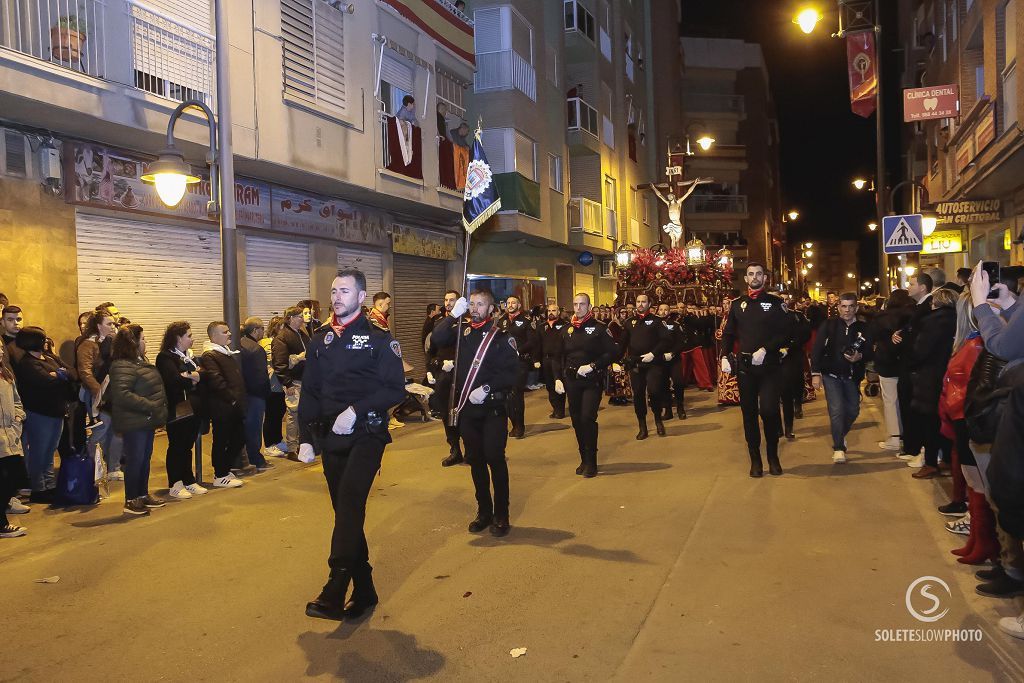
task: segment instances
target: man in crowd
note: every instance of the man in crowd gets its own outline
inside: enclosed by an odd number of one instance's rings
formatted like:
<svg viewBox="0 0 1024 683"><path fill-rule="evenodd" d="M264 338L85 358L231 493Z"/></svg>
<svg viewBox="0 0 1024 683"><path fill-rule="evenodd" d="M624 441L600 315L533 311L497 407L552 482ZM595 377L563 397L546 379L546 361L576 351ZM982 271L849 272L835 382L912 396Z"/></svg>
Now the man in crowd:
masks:
<svg viewBox="0 0 1024 683"><path fill-rule="evenodd" d="M707 318L696 315L694 308L680 303L681 314L676 318L681 332L682 349L679 353L680 361L680 371L684 381L692 374L699 389L709 391L713 390L713 382L706 358L705 345L713 342L713 331L718 327L714 323L714 318ZM712 328L709 335L708 329L709 325Z"/></svg>
<svg viewBox="0 0 1024 683"><path fill-rule="evenodd" d="M657 436L665 436L661 407L664 376L664 367L658 362L670 350L671 342L669 333L659 318L651 314L651 303L647 294L639 294L636 298L636 314L627 320L622 333L620 344L629 372L633 393L633 402L639 428L636 440L645 440L648 436L646 419L648 399L653 410Z"/></svg>
<svg viewBox="0 0 1024 683"><path fill-rule="evenodd" d="M539 323L539 337L541 360L541 372L548 394L549 402L552 408L549 418L561 419L565 418L565 393L557 391L558 383L563 375L564 338L562 332L568 324L561 319L561 311L557 304L549 303L546 310L546 319Z"/></svg>
<svg viewBox="0 0 1024 683"><path fill-rule="evenodd" d="M454 338L444 339L444 343L439 343L440 338L431 333L427 357L427 381L434 389L434 393L430 398L430 406L435 415L444 421L445 438L449 446L449 454L440 462L444 468L462 463L464 459L457 425L450 424L449 418L452 380L452 373L454 366L456 343ZM444 296L444 306L446 314L450 316L456 302L461 296L457 290L448 290Z"/></svg>
<svg viewBox="0 0 1024 683"><path fill-rule="evenodd" d="M390 333L389 320L389 315L391 303L391 297L389 293L381 291L373 294L372 306L369 311L368 316L371 324L379 330Z"/></svg>
<svg viewBox="0 0 1024 683"><path fill-rule="evenodd" d="M435 303L427 304L426 315L421 331L421 347L426 347L427 338L429 337L438 319L442 313L441 306Z"/></svg>
<svg viewBox="0 0 1024 683"><path fill-rule="evenodd" d="M810 321L803 312L806 306L802 300L791 297L794 301L792 309L788 311L792 321L792 338L788 346L788 351L783 360L783 384L782 397L784 433L788 440L795 439L794 426L794 419L802 418L802 404L805 392L804 379L804 369L805 347L812 334Z"/></svg>
<svg viewBox="0 0 1024 683"><path fill-rule="evenodd" d="M961 288L961 293L968 286L972 272L970 268L958 268L956 272L956 279L957 283Z"/></svg>
<svg viewBox="0 0 1024 683"><path fill-rule="evenodd" d="M411 95L405 95L403 98L401 107L396 115L396 118L402 121L418 126L418 120L416 116L416 106L414 97Z"/></svg>
<svg viewBox="0 0 1024 683"><path fill-rule="evenodd" d="M511 423L510 437L521 439L525 437L525 394L528 375L533 365L533 360L537 352L538 341L532 318L523 311L520 299L513 295L506 299L506 316L502 319L501 326L504 331L515 339L520 360L515 385L509 395L509 416Z"/></svg>
<svg viewBox="0 0 1024 683"><path fill-rule="evenodd" d="M459 430L466 448L466 460L470 464L477 505L477 516L468 526L470 533L477 533L489 527L492 536L501 537L509 533L509 478L505 451L507 443L508 395L515 385L518 368L520 362L515 339L497 326L493 318L496 307L493 295L488 290L477 290L471 294L469 302L460 297L454 304L450 315L440 321L432 334L439 345L454 345L459 331L459 319L469 310L471 322L463 327L455 378L457 419Z"/></svg>
<svg viewBox="0 0 1024 683"><path fill-rule="evenodd" d="M204 407L211 419L213 436L211 459L215 473L214 486L220 488L234 488L242 486L243 482L231 472L236 457L246 444L245 423L247 412L247 392L237 352L230 350L231 332L225 321L215 321L208 325L207 332L210 342L209 350L205 351L200 358L201 383L203 387Z"/></svg>
<svg viewBox="0 0 1024 683"><path fill-rule="evenodd" d="M290 458L295 459L299 444L299 427L297 417L306 362L308 339L304 325L303 310L297 306L288 308L284 313L285 323L272 343L271 352L273 369L285 390L286 414L285 423L286 431L285 435Z"/></svg>
<svg viewBox="0 0 1024 683"><path fill-rule="evenodd" d="M860 402L860 385L865 373L865 363L869 361L873 345L866 323L857 320L858 303L856 293L849 292L841 295L838 302L839 317L826 320L816 337L811 357L811 366L814 388L819 389L824 385L831 429L834 464L846 463L847 442L846 437L859 414ZM790 353L795 354L798 349L790 347Z"/></svg>
<svg viewBox="0 0 1024 683"><path fill-rule="evenodd" d="M778 455L778 443L781 435L780 398L783 378L781 365L782 349L792 340L791 323L782 300L765 291L767 277L764 264L752 262L747 265L744 279L749 291L732 302L722 336L721 367L723 373L737 372L745 437L751 464L750 476L758 478L764 475L760 452L761 432L758 422L759 415L763 424L769 473L777 476L783 473ZM738 338L741 353L734 357L735 367L729 356Z"/></svg>
<svg viewBox="0 0 1024 683"><path fill-rule="evenodd" d="M15 345L14 341L17 334L23 327L24 321L21 308L15 305L8 304L2 308L3 343L7 350L6 357L13 368L24 352Z"/></svg>
<svg viewBox="0 0 1024 683"><path fill-rule="evenodd" d="M244 321L241 331L239 357L243 379L245 384L247 409L245 423L245 448L249 463L261 472L274 467L266 459L261 449L266 403L270 393L269 365L267 355L259 341L264 337L265 329L263 321L257 317L250 317Z"/></svg>
<svg viewBox="0 0 1024 683"><path fill-rule="evenodd" d="M672 404L674 399L679 420L685 420L687 416L684 404L685 380L682 370L683 366L681 355L687 344L686 336L681 322L670 316L670 305L663 303L658 305L657 314L668 333L669 341L668 350L663 353L663 358L658 360L663 364L664 375L662 404L663 412L663 420L673 419Z"/></svg>
<svg viewBox="0 0 1024 683"><path fill-rule="evenodd" d="M916 458L923 462L918 456L924 445L925 435L921 434L915 422L908 418L911 414L912 385L913 381L909 360L922 320L932 312L931 299L933 287L931 276L925 273L920 273L910 278L907 291L916 304L909 322L904 328L893 333L891 340L893 344L904 350L902 354L903 362L898 380L897 389L899 409L903 418L903 450L898 457L905 460Z"/></svg>
<svg viewBox="0 0 1024 683"><path fill-rule="evenodd" d="M400 345L390 334L371 325L361 309L366 296L366 277L360 270L348 269L340 271L331 284L332 315L327 323L316 330L309 346L308 371L299 406L301 437L299 460L308 463L320 452L335 519L328 562L330 575L319 596L305 606L307 616L336 620L357 619L378 603L364 529L366 502L375 477L380 467L386 445L392 441L387 428L388 411L405 398L404 376ZM351 599L345 604L350 583L352 587Z"/></svg>
<svg viewBox="0 0 1024 683"><path fill-rule="evenodd" d="M839 315L838 310L838 293L833 290L829 290L826 294L826 303L825 308L826 317L829 318L837 317Z"/></svg>

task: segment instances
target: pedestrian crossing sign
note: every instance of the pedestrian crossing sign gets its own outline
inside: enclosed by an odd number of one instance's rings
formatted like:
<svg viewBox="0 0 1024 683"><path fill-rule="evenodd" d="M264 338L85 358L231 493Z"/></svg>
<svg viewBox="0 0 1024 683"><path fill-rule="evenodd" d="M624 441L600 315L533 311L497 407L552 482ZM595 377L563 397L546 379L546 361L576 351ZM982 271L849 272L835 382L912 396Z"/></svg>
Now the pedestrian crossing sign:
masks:
<svg viewBox="0 0 1024 683"><path fill-rule="evenodd" d="M895 254L920 252L923 248L923 241L922 218L921 214L887 216L883 217L883 251L887 254Z"/></svg>

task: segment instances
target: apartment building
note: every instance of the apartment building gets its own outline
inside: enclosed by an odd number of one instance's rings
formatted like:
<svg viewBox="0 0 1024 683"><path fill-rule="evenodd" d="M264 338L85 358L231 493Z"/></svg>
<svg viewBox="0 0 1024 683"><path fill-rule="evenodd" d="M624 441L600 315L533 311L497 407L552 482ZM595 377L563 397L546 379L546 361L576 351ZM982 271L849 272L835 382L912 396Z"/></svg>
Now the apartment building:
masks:
<svg viewBox="0 0 1024 683"><path fill-rule="evenodd" d="M503 210L478 232L470 263L475 282L489 286L499 297L516 292L528 307L554 300L568 308L575 292L590 292L595 303L611 303L615 296L615 274L612 255L620 245L648 246L659 241L654 197L636 187L653 181L653 162L658 156L653 137L653 73L651 67L651 4L668 5L676 15L678 3L654 3L646 0L477 0L472 3L477 69L469 111L472 122L482 118L484 145L501 193Z"/></svg>
<svg viewBox="0 0 1024 683"><path fill-rule="evenodd" d="M746 262L753 260L765 263L775 283L783 282L790 277L783 250L786 240L780 197L779 133L766 65L760 46L735 39L683 37L681 41L683 68L681 99L682 120L674 143L683 153L685 179L712 178L712 183L700 186L684 205L687 239L696 236L712 248L728 247L732 251L737 272L742 272ZM694 143L703 136L714 138L714 143L706 150Z"/></svg>
<svg viewBox="0 0 1024 683"><path fill-rule="evenodd" d="M1019 0L902 0L900 13L904 22L899 29L904 57L902 87L956 85L959 90L959 116L904 125L903 141L907 164L903 177L920 182L926 188L928 203L938 213L939 223L932 238L926 239L925 252L920 255L920 267L942 266L947 272L985 260L1019 264L1024 262L1021 235L1024 224L1024 138L1019 112L1024 111L1024 87L1016 73L1016 55L1024 49L1024 4ZM901 191L896 208L904 207L908 197Z"/></svg>
<svg viewBox="0 0 1024 683"><path fill-rule="evenodd" d="M357 265L367 273L371 293L383 289L394 294L393 325L414 366L423 366L419 335L426 303L439 300L447 284L461 278L458 239L462 201L458 169L466 154L449 133L463 119L474 76L473 20L447 0L259 0L223 2L226 24L217 36L212 3L199 0L0 0L0 254L8 266L1 290L24 308L28 324L42 324L56 340L75 337L77 314L107 300L157 334L169 320L190 319L201 338L207 322L221 318L220 242L216 223L206 219L209 182L198 183L175 210L165 207L139 176L163 145L169 115L182 100L196 99L217 110L216 41L229 44L231 125L239 238L237 256L242 315L271 316L307 297L328 303L331 277L339 266ZM197 172L206 168L208 132L203 115L191 109L175 127L177 143ZM416 99L410 122L395 119L407 94Z"/></svg>

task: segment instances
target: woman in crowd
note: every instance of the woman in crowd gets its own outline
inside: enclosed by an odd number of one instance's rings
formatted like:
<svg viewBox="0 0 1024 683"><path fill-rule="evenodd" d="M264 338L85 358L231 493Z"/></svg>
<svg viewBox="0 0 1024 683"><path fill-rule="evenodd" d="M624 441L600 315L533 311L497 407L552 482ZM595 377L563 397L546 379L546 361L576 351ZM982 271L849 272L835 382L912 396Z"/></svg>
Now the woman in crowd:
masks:
<svg viewBox="0 0 1024 683"><path fill-rule="evenodd" d="M137 324L127 324L119 329L114 338L109 389L114 430L122 434L124 447L125 499L124 513L131 515L148 515L150 509L164 506L166 502L149 494L149 477L155 430L165 425L168 417L167 398L164 385L159 372L146 358L146 341L142 327Z"/></svg>
<svg viewBox="0 0 1024 683"><path fill-rule="evenodd" d="M199 409L198 393L194 390L200 379L198 364L189 353L193 343L190 324L186 321L175 321L167 327L155 362L166 392L167 412L166 430L168 441L166 456L166 466L170 496L177 499L186 499L207 493L207 489L197 483L192 464L192 450L199 433Z"/></svg>
<svg viewBox="0 0 1024 683"><path fill-rule="evenodd" d="M108 479L121 479L120 466L120 453L115 454L112 444L115 436L110 424L109 406L104 405L104 396L110 365L110 340L116 331L115 319L105 308L90 314L81 338L75 350L76 364L81 385L78 397L84 406L91 428L87 446L90 455L95 456L97 446L101 449L107 466Z"/></svg>
<svg viewBox="0 0 1024 683"><path fill-rule="evenodd" d="M917 479L930 479L939 475L938 456L940 452L949 455L952 443L941 433L938 409L943 380L951 356L957 323L956 304L958 294L948 289L938 289L933 292L931 299L932 311L921 318L920 331L916 336L911 354L912 388L911 408L916 420L920 420L919 429L924 438L925 454L924 465L911 476Z"/></svg>
<svg viewBox="0 0 1024 683"><path fill-rule="evenodd" d="M260 345L266 352L269 365L268 369L270 380L270 393L267 399L263 428L264 456L285 457L288 453L282 430L283 421L286 411L284 388L273 369L271 347L273 341L286 320L281 316L273 316L268 324L265 336L259 341Z"/></svg>
<svg viewBox="0 0 1024 683"><path fill-rule="evenodd" d="M21 503L16 496L17 492L26 482L25 467L21 437L26 414L15 384L14 376L5 363L0 362L0 505L0 538L11 538L25 535L27 528L10 524L6 514L21 514L29 512L30 508ZM0 344L0 361L4 354L4 348Z"/></svg>
<svg viewBox="0 0 1024 683"><path fill-rule="evenodd" d="M72 391L71 374L59 359L44 352L46 341L46 333L42 328L30 326L19 331L15 339L15 346L25 353L16 366L16 380L26 414L23 436L25 452L32 492L30 498L31 502L52 503L56 486L53 467L55 452L60 441Z"/></svg>
<svg viewBox="0 0 1024 683"><path fill-rule="evenodd" d="M884 310L871 323L872 337L875 341L874 367L879 376L884 418L886 440L878 442L879 448L899 453L901 448L902 425L897 394L898 378L902 361L900 346L892 343L892 335L906 326L914 310L915 302L905 290L897 289L892 291L885 304Z"/></svg>

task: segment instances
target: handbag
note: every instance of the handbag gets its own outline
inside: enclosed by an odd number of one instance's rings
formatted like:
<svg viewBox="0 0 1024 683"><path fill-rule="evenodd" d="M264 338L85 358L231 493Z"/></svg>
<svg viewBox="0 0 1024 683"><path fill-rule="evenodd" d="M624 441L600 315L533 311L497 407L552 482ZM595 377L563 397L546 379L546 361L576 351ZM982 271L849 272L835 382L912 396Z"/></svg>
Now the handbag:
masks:
<svg viewBox="0 0 1024 683"><path fill-rule="evenodd" d="M1000 376L1007 363L987 351L982 351L972 370L968 384L964 410L965 419L970 440L980 444L991 444L994 440L1007 398L1011 392L1023 366L1019 366Z"/></svg>
<svg viewBox="0 0 1024 683"><path fill-rule="evenodd" d="M61 458L53 507L61 507L79 505L96 505L99 501L99 493L95 478L95 464L84 448L77 450L68 457Z"/></svg>
<svg viewBox="0 0 1024 683"><path fill-rule="evenodd" d="M175 407L174 416L168 420L168 423L174 423L190 417L194 416L194 411L189 400L186 397L186 399L177 403Z"/></svg>

